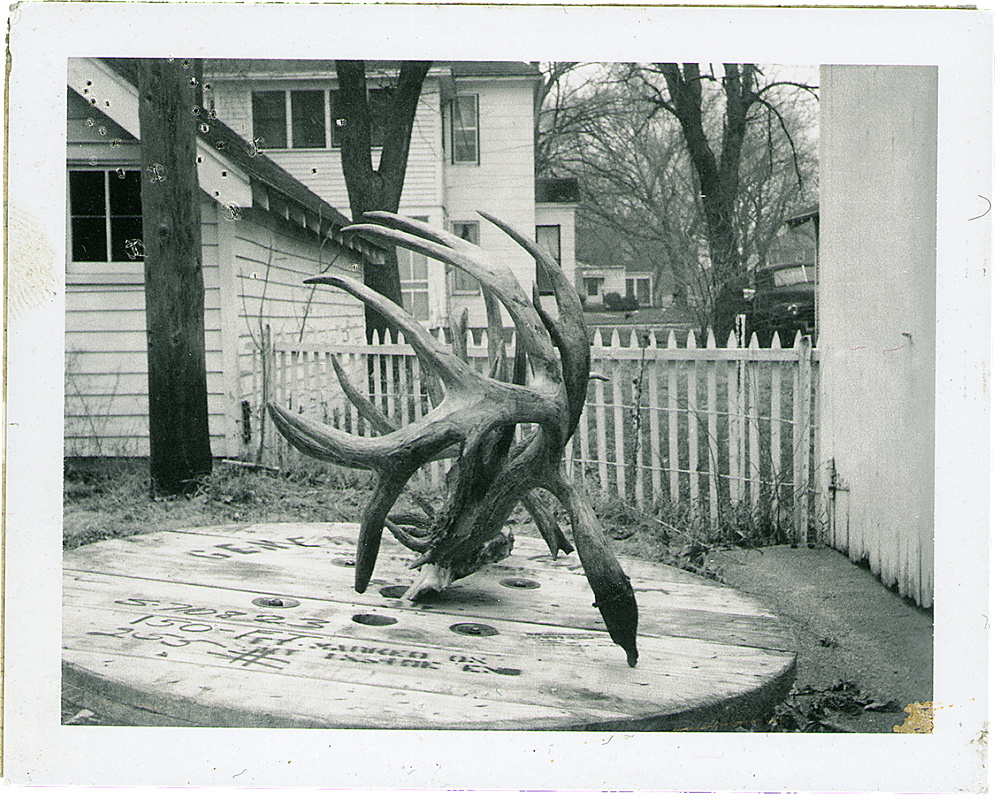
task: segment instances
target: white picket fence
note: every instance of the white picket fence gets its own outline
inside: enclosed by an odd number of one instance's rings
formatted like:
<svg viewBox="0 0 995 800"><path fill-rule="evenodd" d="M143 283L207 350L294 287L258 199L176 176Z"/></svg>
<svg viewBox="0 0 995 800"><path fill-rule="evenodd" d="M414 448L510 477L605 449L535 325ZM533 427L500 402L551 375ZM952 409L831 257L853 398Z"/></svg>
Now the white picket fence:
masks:
<svg viewBox="0 0 995 800"><path fill-rule="evenodd" d="M745 347L738 346L734 335L720 348L710 332L704 347L697 346L693 332L680 347L673 332L660 341L654 332L621 334L616 329L608 337L596 333L591 351L593 379L580 425L566 450L566 469L574 478L583 477L589 487L651 512L662 504L685 504L714 523L743 511L766 514L773 523L792 530L799 541L805 541L819 514L815 474L816 461L818 352L807 337L798 336L791 347L781 347L776 337L770 348L759 348L755 338ZM346 431L364 436L377 435L346 399L331 365L333 353L358 389L366 391L375 405L400 426L424 416L431 406L420 363L401 335L395 342L388 335L384 342L343 344L275 339L267 349L266 368L259 348L251 353L252 368L244 377L243 405L252 421L245 457L283 466L294 456L267 420L260 434L261 409L267 399ZM468 336L467 355L474 368L485 370L488 356L487 331ZM441 487L449 463L440 461L423 468L420 480L429 486Z"/></svg>

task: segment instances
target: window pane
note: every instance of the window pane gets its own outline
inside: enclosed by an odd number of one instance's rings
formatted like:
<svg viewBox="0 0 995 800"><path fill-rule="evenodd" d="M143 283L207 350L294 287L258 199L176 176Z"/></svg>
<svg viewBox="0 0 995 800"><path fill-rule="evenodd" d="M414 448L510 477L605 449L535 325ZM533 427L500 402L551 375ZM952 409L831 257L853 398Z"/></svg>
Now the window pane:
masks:
<svg viewBox="0 0 995 800"><path fill-rule="evenodd" d="M647 278L642 278L637 280L637 298L640 304L645 305L650 305L650 280Z"/></svg>
<svg viewBox="0 0 995 800"><path fill-rule="evenodd" d="M106 174L102 171L72 171L70 175L70 198L73 215L88 216L105 215L105 196L104 187Z"/></svg>
<svg viewBox="0 0 995 800"><path fill-rule="evenodd" d="M394 89L390 88L371 89L368 94L371 123L371 142L373 147L382 147L385 140L389 109Z"/></svg>
<svg viewBox="0 0 995 800"><path fill-rule="evenodd" d="M253 116L253 136L257 139L261 139L263 148L287 148L285 92L281 91L252 92Z"/></svg>
<svg viewBox="0 0 995 800"><path fill-rule="evenodd" d="M402 283L413 281L427 281L428 265L428 260L425 255L417 253L398 247L397 252L400 279Z"/></svg>
<svg viewBox="0 0 995 800"><path fill-rule="evenodd" d="M427 290L415 290L402 292L403 307L417 319L426 321L429 317L429 311L428 294Z"/></svg>
<svg viewBox="0 0 995 800"><path fill-rule="evenodd" d="M72 224L72 255L73 261L85 262L90 261L107 261L105 217L73 217Z"/></svg>
<svg viewBox="0 0 995 800"><path fill-rule="evenodd" d="M130 240L142 240L142 217L140 172L133 170L127 171L120 170L109 173L109 188L111 219L111 261L141 260L135 255L135 249L131 248L131 256L127 244Z"/></svg>
<svg viewBox="0 0 995 800"><path fill-rule="evenodd" d="M477 163L478 159L477 147L478 137L477 96L456 97L452 102L452 133L453 161Z"/></svg>
<svg viewBox="0 0 995 800"><path fill-rule="evenodd" d="M453 271L453 291L462 293L477 292L479 288L478 281L458 267ZM458 237L475 244L479 244L479 227L477 222L455 222L453 226L454 233Z"/></svg>
<svg viewBox="0 0 995 800"><path fill-rule="evenodd" d="M143 234L142 227L142 217L112 217L111 226L111 236L112 242L111 261L138 261L143 260L141 248L133 244L130 248L128 243L141 242Z"/></svg>
<svg viewBox="0 0 995 800"><path fill-rule="evenodd" d="M320 90L291 91L293 148L323 148L325 144L324 92Z"/></svg>
<svg viewBox="0 0 995 800"><path fill-rule="evenodd" d="M141 216L141 193L140 172L136 170L119 170L110 173L109 185L110 195L110 209L112 215Z"/></svg>
<svg viewBox="0 0 995 800"><path fill-rule="evenodd" d="M72 260L82 262L107 261L107 253L105 171L72 171L70 175L70 196L72 239Z"/></svg>
<svg viewBox="0 0 995 800"><path fill-rule="evenodd" d="M331 114L332 142L332 147L341 147L342 141L342 128L344 127L345 121L341 114L337 109L339 92L332 89L329 93L330 110Z"/></svg>

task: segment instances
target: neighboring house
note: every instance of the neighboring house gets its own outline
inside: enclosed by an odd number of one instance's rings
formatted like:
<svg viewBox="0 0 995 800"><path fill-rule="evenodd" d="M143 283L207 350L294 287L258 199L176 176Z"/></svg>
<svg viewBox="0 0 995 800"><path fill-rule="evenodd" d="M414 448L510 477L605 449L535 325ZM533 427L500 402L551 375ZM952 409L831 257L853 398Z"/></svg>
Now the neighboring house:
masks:
<svg viewBox="0 0 995 800"><path fill-rule="evenodd" d="M536 242L550 253L579 290L581 282L576 260L575 222L576 210L579 199L578 180L570 178L543 178L535 181ZM537 273L537 284L543 296L553 294L548 280L540 269Z"/></svg>
<svg viewBox="0 0 995 800"><path fill-rule="evenodd" d="M273 335L325 334L359 340L364 330L362 305L347 294L323 286L318 292L301 284L304 278L326 270L361 277L368 264L382 260L382 253L361 240L344 242L339 230L349 222L341 213L220 122L204 112L198 143L198 177L200 181L209 421L214 456L240 457L250 424L257 424L259 409L243 409L241 401L252 378L249 353L265 324ZM137 90L126 61L85 58L68 60L65 455L148 455L148 423L146 333L140 192L140 139Z"/></svg>
<svg viewBox="0 0 995 800"><path fill-rule="evenodd" d="M636 271L624 265L596 265L580 264L578 267L582 277L583 290L580 295L587 305L603 304L605 294L615 293L623 298L629 296L634 297L640 306L653 306L653 286L651 274Z"/></svg>
<svg viewBox="0 0 995 800"><path fill-rule="evenodd" d="M528 293L534 281L546 288L533 260L512 240L477 214L478 209L495 215L553 249L558 247L562 266L573 277L573 207L576 202L576 185L548 196L536 183L534 173L533 106L534 89L541 76L535 65L518 62L434 62L424 82L414 124L406 176L399 211L451 231L478 244L509 266ZM223 121L337 209L349 207L337 139L335 107L337 82L334 61L205 59L205 103ZM467 307L471 328L487 325L483 302L477 282L458 269L399 249L403 301L406 308L432 328L443 326ZM367 62L374 145L381 129L377 121L384 105L378 102L390 88L398 62ZM374 165L380 151L374 147Z"/></svg>

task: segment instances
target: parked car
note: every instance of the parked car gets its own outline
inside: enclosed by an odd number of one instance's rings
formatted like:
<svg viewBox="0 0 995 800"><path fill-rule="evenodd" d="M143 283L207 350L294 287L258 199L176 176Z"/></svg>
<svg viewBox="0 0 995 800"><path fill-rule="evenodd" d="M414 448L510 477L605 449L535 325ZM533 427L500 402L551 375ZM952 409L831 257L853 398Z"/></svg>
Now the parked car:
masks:
<svg viewBox="0 0 995 800"><path fill-rule="evenodd" d="M791 347L798 331L805 335L813 335L815 331L815 265L810 263L795 262L767 267L757 271L755 275L752 300L747 303L747 329L749 333L756 332L762 345L766 346L776 330L782 346Z"/></svg>

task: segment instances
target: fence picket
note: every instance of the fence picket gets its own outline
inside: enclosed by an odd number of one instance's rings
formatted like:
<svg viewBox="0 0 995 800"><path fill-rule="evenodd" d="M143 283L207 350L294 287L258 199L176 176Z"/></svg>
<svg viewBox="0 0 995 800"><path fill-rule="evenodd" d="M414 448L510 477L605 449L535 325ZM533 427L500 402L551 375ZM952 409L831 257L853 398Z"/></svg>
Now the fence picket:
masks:
<svg viewBox="0 0 995 800"><path fill-rule="evenodd" d="M690 363L687 381L688 435L689 463L689 500L694 513L699 513L699 475L698 471L699 455L697 390L698 376L698 361L693 359ZM694 331L690 331L688 337L687 351L692 351L697 348ZM706 345L710 343L714 345L714 340L706 340Z"/></svg>
<svg viewBox="0 0 995 800"><path fill-rule="evenodd" d="M754 512L768 499L774 520L791 524L804 542L812 507L821 508L812 498L812 437L817 418L812 412L813 369L819 357L809 341L800 338L788 349L775 337L770 348L760 348L754 338L743 348L735 340L720 348L709 330L701 347L692 331L681 348L673 331L660 335L597 330L591 350L592 372L608 376L612 383L610 400L605 381L595 379L576 432L565 453L567 474L596 480L601 490L649 510L663 499L686 504L714 524L721 520L724 504L748 502ZM439 401L430 385L432 378L402 335L374 336L372 344L346 341L331 347L323 342L272 337L250 346L242 363L252 372L243 376L241 386L256 420L246 451L281 463L288 450L283 440L261 417L265 402L272 401L363 437L376 434L345 398L330 363L333 353L353 384L397 424L408 424L422 417ZM476 371L488 371L493 344L484 331L478 344L467 332L467 360ZM430 463L419 475L420 486L429 489L441 486L450 461ZM529 426L522 425L519 433L526 436Z"/></svg>
<svg viewBox="0 0 995 800"><path fill-rule="evenodd" d="M718 522L718 479L720 474L718 419L717 376L718 362L707 362L706 370L707 414L709 464L708 476L709 492L709 511L710 519L713 525ZM714 347L714 337L709 330L709 344Z"/></svg>
<svg viewBox="0 0 995 800"><path fill-rule="evenodd" d="M662 472L663 460L660 453L661 436L660 427L662 410L659 404L659 395L658 386L660 375L658 355L660 349L656 332L652 332L650 342L651 359L648 363L647 371L648 391L648 410L650 422L649 439L646 449L646 456L644 460L649 465L652 503L658 503L662 498Z"/></svg>
<svg viewBox="0 0 995 800"><path fill-rule="evenodd" d="M754 514L758 511L761 491L760 425L759 416L760 370L761 364L756 359L759 349L759 343L755 331L750 339L748 358L745 367L748 396L747 418L749 441L748 461L749 479L748 484L751 508Z"/></svg>
<svg viewBox="0 0 995 800"><path fill-rule="evenodd" d="M796 373L797 379L796 401L798 410L793 419L798 423L794 427L798 440L794 461L796 466L795 495L795 531L801 538L801 543L808 544L809 518L808 514L809 498L809 469L811 438L811 339L807 337L803 337L798 333L795 349L798 353L799 367Z"/></svg>
<svg viewBox="0 0 995 800"><path fill-rule="evenodd" d="M667 386L667 403L669 411L668 428L668 449L670 492L671 502L676 505L680 500L680 494L678 434L678 410L679 406L678 395L678 364L677 360L671 360L669 364ZM668 351L676 351L677 347L675 332L671 330L668 337L667 346Z"/></svg>
<svg viewBox="0 0 995 800"><path fill-rule="evenodd" d="M731 505L735 507L742 501L741 468L741 458L742 444L740 408L741 404L740 380L740 361L729 359L726 363L727 395L728 456L729 495ZM730 331L730 339L727 343L727 350L731 354L735 348L735 334Z"/></svg>
<svg viewBox="0 0 995 800"><path fill-rule="evenodd" d="M626 464L625 451L626 451L622 394L624 379L622 375L621 364L617 357L621 344L617 328L613 333L610 346L612 352L609 356L612 360L613 367L612 376L612 399L615 473L616 489L619 497L625 499L628 495L626 485Z"/></svg>

